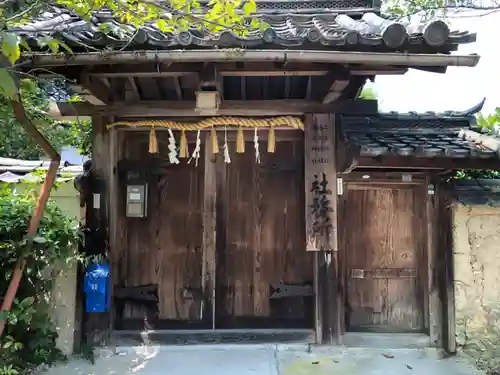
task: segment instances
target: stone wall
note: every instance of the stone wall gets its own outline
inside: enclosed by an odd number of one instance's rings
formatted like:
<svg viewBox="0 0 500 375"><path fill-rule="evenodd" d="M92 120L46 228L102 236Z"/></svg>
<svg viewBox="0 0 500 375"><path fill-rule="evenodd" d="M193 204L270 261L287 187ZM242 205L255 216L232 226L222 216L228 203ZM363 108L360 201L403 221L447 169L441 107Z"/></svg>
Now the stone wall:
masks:
<svg viewBox="0 0 500 375"><path fill-rule="evenodd" d="M500 207L493 207L486 205L464 205L460 202L453 205L453 228L454 268L456 320L456 333L458 346L474 348L480 352L482 348L487 350L500 344Z"/></svg>

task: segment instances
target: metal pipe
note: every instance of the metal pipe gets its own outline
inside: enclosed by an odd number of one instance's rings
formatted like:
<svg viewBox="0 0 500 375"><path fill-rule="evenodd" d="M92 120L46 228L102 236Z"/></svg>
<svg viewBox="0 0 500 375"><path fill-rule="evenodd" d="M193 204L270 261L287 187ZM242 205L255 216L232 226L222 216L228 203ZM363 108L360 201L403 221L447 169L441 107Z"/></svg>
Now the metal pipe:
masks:
<svg viewBox="0 0 500 375"><path fill-rule="evenodd" d="M62 54L28 54L24 56L32 61L31 66L41 66L48 67L52 66L91 65L116 63L173 62L203 62L250 61L303 62L316 62L344 64L358 64L404 66L410 67L429 66L460 66L475 67L481 58L475 54L465 55L394 53L360 52L328 51L316 50L265 50L223 49L221 50L177 50L155 51L136 51L132 52L124 51L105 53L100 52L78 53L69 56Z"/></svg>
<svg viewBox="0 0 500 375"><path fill-rule="evenodd" d="M42 183L40 194L37 200L34 212L30 220L26 236L26 247L29 251L33 243L33 239L36 234L46 206L50 193L55 181L60 162L60 156L48 141L39 131L27 116L19 94L16 102L11 100L11 103L16 119L22 124L26 131L36 142L51 159L50 165L44 182ZM0 312L6 311L10 311L19 286L26 263L25 259L22 255L17 261L10 284L2 302ZM0 338L2 335L6 324L5 320L0 320Z"/></svg>

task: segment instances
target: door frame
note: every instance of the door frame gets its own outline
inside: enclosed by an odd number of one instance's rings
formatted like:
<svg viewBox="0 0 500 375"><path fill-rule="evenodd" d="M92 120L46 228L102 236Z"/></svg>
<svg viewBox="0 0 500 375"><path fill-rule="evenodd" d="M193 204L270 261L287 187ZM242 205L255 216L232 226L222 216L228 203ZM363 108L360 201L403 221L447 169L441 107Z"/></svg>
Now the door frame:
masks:
<svg viewBox="0 0 500 375"><path fill-rule="evenodd" d="M429 335L429 345L435 347L443 347L443 323L442 319L443 307L443 301L440 296L443 289L438 272L444 259L444 255L438 252L439 244L438 229L439 217L439 187L435 176L417 171L391 172L380 171L353 172L339 175L342 179L343 194L338 197L338 219L340 232L349 230L341 224L346 215L346 207L347 193L349 189L364 189L385 187L398 188L411 188L417 190L417 198L425 205L423 210L424 220L428 224L423 228L424 234L424 240L422 244L421 263L424 269L418 271L421 284L420 288L423 299L424 332ZM347 290L347 269L345 239L345 235L339 235L339 290L340 298L343 302L338 310L341 336L347 332L346 312Z"/></svg>

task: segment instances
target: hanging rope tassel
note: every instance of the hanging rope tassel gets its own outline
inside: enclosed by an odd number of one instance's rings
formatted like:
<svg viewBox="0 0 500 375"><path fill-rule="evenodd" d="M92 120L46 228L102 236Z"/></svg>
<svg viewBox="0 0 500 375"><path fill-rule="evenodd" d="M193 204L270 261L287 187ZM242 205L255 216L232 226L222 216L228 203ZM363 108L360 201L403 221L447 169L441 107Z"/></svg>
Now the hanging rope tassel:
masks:
<svg viewBox="0 0 500 375"><path fill-rule="evenodd" d="M156 135L156 132L154 127L152 127L150 131L149 138L149 153L155 154L153 153L158 153L158 143Z"/></svg>
<svg viewBox="0 0 500 375"><path fill-rule="evenodd" d="M255 151L256 163L260 164L260 156L259 145L259 141L258 137L257 128L255 128L254 131L254 147Z"/></svg>
<svg viewBox="0 0 500 375"><path fill-rule="evenodd" d="M197 131L197 136L196 141L195 148L192 154L190 159L188 161L188 165L194 157L195 160L195 164L196 168L198 166L198 162L200 155L201 143L200 130Z"/></svg>
<svg viewBox="0 0 500 375"><path fill-rule="evenodd" d="M237 131L237 139L236 152L239 153L244 153L245 151L245 144L244 139L243 128L241 127L239 127Z"/></svg>
<svg viewBox="0 0 500 375"><path fill-rule="evenodd" d="M224 147L223 145L224 153L224 162L227 164L231 163L231 162L228 145L227 140L227 130L225 127L224 134Z"/></svg>
<svg viewBox="0 0 500 375"><path fill-rule="evenodd" d="M270 153L274 153L275 151L276 146L275 131L274 127L271 126L269 132L268 138L268 142L267 151Z"/></svg>
<svg viewBox="0 0 500 375"><path fill-rule="evenodd" d="M216 131L215 127L212 127L211 132L212 151L213 154L215 154L219 153L219 146L218 144Z"/></svg>
<svg viewBox="0 0 500 375"><path fill-rule="evenodd" d="M187 158L188 156L188 147L187 138L184 130L182 130L181 134L180 143L179 158Z"/></svg>
<svg viewBox="0 0 500 375"><path fill-rule="evenodd" d="M168 144L169 151L168 155L169 159L170 164L178 164L180 163L177 157L177 151L174 134L173 133L171 129L168 129L169 139L169 146Z"/></svg>

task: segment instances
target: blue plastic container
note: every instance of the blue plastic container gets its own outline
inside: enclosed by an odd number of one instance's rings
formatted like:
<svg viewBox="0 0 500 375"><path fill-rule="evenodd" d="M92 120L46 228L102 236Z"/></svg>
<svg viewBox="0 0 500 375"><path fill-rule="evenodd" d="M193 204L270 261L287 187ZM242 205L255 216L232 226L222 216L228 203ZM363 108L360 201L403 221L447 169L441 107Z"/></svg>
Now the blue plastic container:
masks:
<svg viewBox="0 0 500 375"><path fill-rule="evenodd" d="M92 264L87 267L85 271L84 281L85 307L86 312L100 313L109 311L110 299L110 291L111 285L109 264Z"/></svg>

